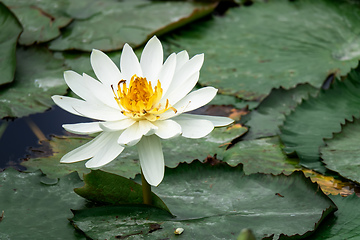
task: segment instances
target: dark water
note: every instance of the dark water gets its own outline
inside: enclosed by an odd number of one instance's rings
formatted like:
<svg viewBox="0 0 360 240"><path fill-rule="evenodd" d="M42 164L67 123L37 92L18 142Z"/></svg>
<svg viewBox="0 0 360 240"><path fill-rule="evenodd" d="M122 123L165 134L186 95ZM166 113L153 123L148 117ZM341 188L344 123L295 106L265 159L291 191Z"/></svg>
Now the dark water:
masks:
<svg viewBox="0 0 360 240"><path fill-rule="evenodd" d="M62 128L62 124L69 123L90 122L90 119L85 118L71 114L56 106L49 110L43 113L30 115L29 117L12 120L0 120L0 126L4 126L3 124L7 125L7 126L0 139L0 171L5 168L12 166L19 170L26 169L19 165L23 158L26 158L30 153L30 148L35 148L39 147L39 140L29 126L28 120L34 122L44 135L49 139L51 135L64 135L66 131Z"/></svg>

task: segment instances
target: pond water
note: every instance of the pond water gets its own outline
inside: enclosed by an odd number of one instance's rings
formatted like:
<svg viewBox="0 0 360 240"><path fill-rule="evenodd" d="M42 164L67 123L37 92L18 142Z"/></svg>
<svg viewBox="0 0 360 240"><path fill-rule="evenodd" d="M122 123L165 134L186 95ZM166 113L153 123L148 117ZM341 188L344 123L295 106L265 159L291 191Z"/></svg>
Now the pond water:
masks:
<svg viewBox="0 0 360 240"><path fill-rule="evenodd" d="M3 132L0 130L0 171L10 166L20 170L26 169L20 165L23 159L31 154L31 148L36 148L40 146L38 138L29 126L29 122L33 122L49 140L50 135L63 135L67 132L62 128L62 124L69 123L88 122L92 120L71 114L63 110L56 106L53 107L53 108L43 113L35 114L26 117L13 120L0 120L0 128L4 130Z"/></svg>

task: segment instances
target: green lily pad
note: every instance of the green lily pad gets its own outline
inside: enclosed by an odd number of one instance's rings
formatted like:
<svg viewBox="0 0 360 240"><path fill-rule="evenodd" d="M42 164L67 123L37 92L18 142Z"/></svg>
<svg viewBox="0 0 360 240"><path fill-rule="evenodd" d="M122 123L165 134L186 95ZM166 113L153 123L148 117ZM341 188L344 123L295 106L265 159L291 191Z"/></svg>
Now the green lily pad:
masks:
<svg viewBox="0 0 360 240"><path fill-rule="evenodd" d="M248 175L254 173L264 173L277 175L283 173L287 175L297 170L300 170L300 166L298 164L298 159L292 159L287 157L282 151L282 145L280 142L278 137L273 137L269 138L266 138L254 140L241 141L231 148L220 155L220 159L225 162L232 166L237 166L240 162L244 167L244 173Z"/></svg>
<svg viewBox="0 0 360 240"><path fill-rule="evenodd" d="M213 86L219 88L221 92L234 95L247 100L261 100L269 94L272 88L282 87L286 89L292 88L301 83L308 83L319 88L328 75L332 72L339 76L347 75L351 68L356 67L360 58L360 9L357 5L344 1L322 0L317 1L307 0L290 1L272 0L273 1L256 2L250 7L245 7L229 9L225 16L193 24L174 34L166 39L171 47L170 52L186 49L192 54L205 52L205 60L200 79L200 84Z"/></svg>
<svg viewBox="0 0 360 240"><path fill-rule="evenodd" d="M68 2L63 0L62 1L30 0L25 1L21 0L3 0L4 4L5 4L12 10L19 20L24 28L24 30L19 39L19 43L23 45L30 45L35 43L46 42L55 38L59 36L60 32L59 28L61 28L69 24L72 19L67 16L66 13L63 13L61 8L66 8Z"/></svg>
<svg viewBox="0 0 360 240"><path fill-rule="evenodd" d="M22 30L21 24L18 21L14 15L4 4L0 2L0 27L1 31L0 40L0 73L1 71L0 85L12 82L14 78L15 71L16 65L16 46L17 40Z"/></svg>
<svg viewBox="0 0 360 240"><path fill-rule="evenodd" d="M15 76L15 79L12 83L0 88L0 100L1 104L0 113L0 118L9 117L22 117L30 114L42 112L50 108L54 104L50 96L57 94L62 95L66 93L67 89L67 86L63 78L63 72L65 69L61 60L55 59L51 53L45 49L35 47L33 48L19 48L17 51L17 64Z"/></svg>
<svg viewBox="0 0 360 240"><path fill-rule="evenodd" d="M162 141L165 162L166 166L173 168L177 166L180 162L190 162L195 159L204 160L207 156L216 154L226 149L218 147L229 142L236 137L246 132L247 128L216 128L210 135L205 138L199 139L189 139L180 137ZM44 147L40 152L44 152L44 156L38 156L35 158L31 158L21 163L29 171L35 171L39 169L50 178L58 178L72 172L77 171L81 177L91 171L85 167L85 161L69 164L65 164L59 162L63 155L79 146L80 146L93 139L89 137L71 136L66 136L62 137L53 137ZM140 166L136 147L129 147L124 150L115 160L104 166L100 169L103 171L116 174L128 178L134 178L136 174L140 174Z"/></svg>
<svg viewBox="0 0 360 240"><path fill-rule="evenodd" d="M115 205L134 204L143 204L143 192L141 185L127 178L97 170L95 171L91 171L91 173L84 175L84 180L85 184L83 187L74 189L75 193L91 201L102 203ZM156 194L152 193L152 205L159 208L171 212L164 203Z"/></svg>
<svg viewBox="0 0 360 240"><path fill-rule="evenodd" d="M174 232L176 228L181 227L185 229L184 233L176 237L180 239L233 239L244 228L252 229L257 239L274 236L273 240L288 236L296 238L307 235L316 228L319 222L336 208L332 201L318 189L318 185L305 178L302 172L297 172L289 176L279 175L279 176L256 174L245 176L241 166L233 168L223 164L213 166L196 161L190 164L182 164L174 169L166 168L164 181L152 191L161 197L176 217L172 216L161 209L138 206L138 207L107 207L87 209L76 211L72 222L74 226L84 232L89 239L119 239L132 236L138 239L171 239L175 237Z"/></svg>
<svg viewBox="0 0 360 240"><path fill-rule="evenodd" d="M85 239L84 237L75 232L66 219L72 216L70 208L82 208L85 204L85 200L74 193L73 188L77 186L81 186L82 182L76 174L71 174L60 179L58 183L49 185L41 182L42 175L39 171L34 173L22 173L12 169L7 169L0 174L0 216L4 212L0 225L0 239L70 239L68 240Z"/></svg>
<svg viewBox="0 0 360 240"><path fill-rule="evenodd" d="M91 51L93 48L108 51L121 49L125 43L129 43L133 48L143 44L154 35L158 36L198 19L212 12L216 5L212 4L184 2L170 1L148 1L144 0L136 1L128 0L120 2L107 1L101 8L101 12L83 20L75 20L72 24L65 28L62 35L57 39L50 43L50 49L55 50L65 50L74 49L86 51Z"/></svg>
<svg viewBox="0 0 360 240"><path fill-rule="evenodd" d="M320 149L321 157L326 165L326 168L339 173L340 175L357 183L360 184L360 150L358 141L360 138L360 120L356 119L355 118L354 122L347 122L342 128L342 132L334 134L334 137L325 141L326 145Z"/></svg>
<svg viewBox="0 0 360 240"><path fill-rule="evenodd" d="M335 81L333 85L327 90L322 90L317 97L311 97L298 105L294 111L287 115L283 124L280 128L281 132L280 137L285 146L284 151L288 154L296 153L299 157L301 165L325 173L325 169L320 161L320 147L324 146L323 138L331 138L333 133L341 131L341 124L344 124L346 119L352 119L353 116L360 117L360 72L358 68L357 70L352 70L344 81Z"/></svg>
<svg viewBox="0 0 360 240"><path fill-rule="evenodd" d="M295 88L286 90L282 88L278 89L273 89L270 94L264 99L256 109L252 111L248 114L241 118L241 122L246 124L250 128L248 132L242 139L244 140L273 136L279 134L279 127L285 119L285 115L290 113L302 100L307 98L310 95L314 95L319 91L313 87L308 84L303 85L299 85Z"/></svg>
<svg viewBox="0 0 360 240"><path fill-rule="evenodd" d="M316 232L308 239L315 240L331 240L340 239L355 240L359 238L360 232L359 226L360 222L360 212L358 207L360 203L360 198L355 194L350 195L352 196L343 197L339 195L333 196L330 195L330 197L339 209L334 213L334 217L328 218L321 224Z"/></svg>

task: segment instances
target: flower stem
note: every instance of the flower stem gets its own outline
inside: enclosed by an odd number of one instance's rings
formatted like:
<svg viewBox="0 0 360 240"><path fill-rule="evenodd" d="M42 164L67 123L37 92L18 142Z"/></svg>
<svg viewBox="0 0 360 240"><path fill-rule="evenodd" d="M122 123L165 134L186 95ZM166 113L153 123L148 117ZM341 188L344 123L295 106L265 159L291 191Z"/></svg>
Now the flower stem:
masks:
<svg viewBox="0 0 360 240"><path fill-rule="evenodd" d="M148 205L152 205L152 197L151 186L146 180L142 171L141 170L142 182L143 198L143 203Z"/></svg>

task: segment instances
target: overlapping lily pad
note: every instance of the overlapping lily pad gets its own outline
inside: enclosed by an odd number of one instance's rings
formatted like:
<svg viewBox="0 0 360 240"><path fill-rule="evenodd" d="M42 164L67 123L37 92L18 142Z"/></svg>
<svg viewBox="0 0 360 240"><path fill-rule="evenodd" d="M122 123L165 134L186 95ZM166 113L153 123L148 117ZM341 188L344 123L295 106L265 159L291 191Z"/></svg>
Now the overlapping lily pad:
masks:
<svg viewBox="0 0 360 240"><path fill-rule="evenodd" d="M4 5L0 1L0 27L1 31L0 40L0 70L1 74L0 81L0 85L7 83L12 82L14 77L16 65L16 46L17 40L22 30L21 25L11 11Z"/></svg>
<svg viewBox="0 0 360 240"><path fill-rule="evenodd" d="M0 101L1 105L0 112L0 118L7 117L23 117L35 113L42 112L51 107L54 103L50 97L53 95L58 94L62 95L66 93L67 87L63 78L63 72L65 69L61 60L55 59L51 53L45 49L33 47L34 48L21 48L17 50L17 64L15 76L15 80L10 84L0 88Z"/></svg>
<svg viewBox="0 0 360 240"><path fill-rule="evenodd" d="M232 166L236 166L240 163L244 165L244 173L248 175L254 173L265 173L277 175L283 173L288 175L296 170L300 170L300 166L298 164L298 159L292 159L287 157L282 151L282 145L280 142L278 137L272 137L270 138L266 138L254 140L241 141L221 155L220 158L227 163Z"/></svg>
<svg viewBox="0 0 360 240"><path fill-rule="evenodd" d="M359 69L351 71L348 76L344 81L337 81L331 86L329 90L321 91L317 97L311 97L307 100L304 100L293 112L286 116L283 126L281 126L281 139L285 146L284 151L289 154L295 152L299 157L301 165L320 171L324 172L325 170L320 161L320 152L319 148L324 145L323 138L331 138L333 133L341 131L341 124L344 124L346 119L352 119L353 116L360 117L360 74Z"/></svg>
<svg viewBox="0 0 360 240"><path fill-rule="evenodd" d="M99 14L95 14L86 19L75 21L64 30L62 35L57 39L51 42L50 49L55 50L63 50L74 49L86 51L91 51L93 48L107 51L121 49L126 42L135 47L139 46L143 44L154 35L160 35L170 31L202 17L212 12L216 5L212 4L184 2L170 1L149 1L143 0L137 1L127 0L122 2L106 1L99 9Z"/></svg>
<svg viewBox="0 0 360 240"><path fill-rule="evenodd" d="M318 91L317 89L307 84L303 84L305 85L300 85L295 88L288 90L282 88L278 89L273 89L270 94L270 95L265 98L256 109L252 111L241 119L241 123L246 123L246 126L250 127L249 132L242 138L243 140L256 138L273 136L279 134L279 127L283 122L285 118L285 115L290 113L302 100L308 98L309 95L315 95Z"/></svg>
<svg viewBox="0 0 360 240"><path fill-rule="evenodd" d="M223 92L249 100L263 99L274 88L284 87L286 89L295 87L299 83L309 83L318 88L329 74L346 75L352 67L356 66L360 57L360 13L360 8L349 1L341 1L323 0L317 1L305 0L291 1L274 0L270 1L257 2L250 7L245 7L229 9L224 17L216 17L212 20L192 25L174 36L167 38L168 42L173 45L170 51L186 49L192 54L205 52L205 61L200 82L204 85L210 85L218 88Z"/></svg>
<svg viewBox="0 0 360 240"><path fill-rule="evenodd" d="M340 195L334 196L329 196L339 209L334 213L334 217L326 219L319 227L315 234L311 236L308 240L319 240L332 239L330 240L340 239L355 240L359 238L360 232L359 226L360 222L360 214L359 207L360 201L359 197L355 194L347 197L341 197Z"/></svg>
<svg viewBox="0 0 360 240"><path fill-rule="evenodd" d="M336 209L335 205L308 179L300 172L295 173L287 177L283 175L276 176L258 174L245 176L241 166L233 168L225 164L212 166L196 161L190 164L182 164L174 169L166 168L164 181L157 187L152 190L161 197L175 216L175 218L166 212L157 208L141 207L137 206L92 208L75 211L75 216L72 220L73 225L82 231L91 239L117 239L133 236L139 239L159 239L174 238L174 228L181 227L185 229L184 233L176 238L187 239L233 239L244 228L251 228L258 239L274 236L274 240L283 237L300 237L310 233L324 217Z"/></svg>
<svg viewBox="0 0 360 240"><path fill-rule="evenodd" d="M85 204L85 200L74 193L72 188L83 185L81 181L76 174L74 174L64 177L56 184L48 185L41 182L42 175L39 171L34 173L22 173L12 169L8 169L0 174L0 215L5 214L1 217L0 226L0 239L66 239L73 240L86 238L76 233L68 222L67 218L71 217L71 213L70 208L82 208Z"/></svg>
<svg viewBox="0 0 360 240"><path fill-rule="evenodd" d="M20 35L19 43L23 45L29 45L36 43L45 42L55 38L60 35L59 29L69 24L72 19L62 10L67 8L68 2L67 0L56 1L36 0L29 0L25 1L19 0L3 0L4 4L5 4L12 10L19 20L24 28L24 32Z"/></svg>
<svg viewBox="0 0 360 240"><path fill-rule="evenodd" d="M356 119L355 118L354 122L348 122L342 127L342 131L340 133L336 133L332 139L326 139L326 146L321 148L321 157L327 168L333 171L337 172L344 177L360 184L360 149L359 145L360 133L360 120Z"/></svg>
<svg viewBox="0 0 360 240"><path fill-rule="evenodd" d="M190 162L195 159L204 160L208 155L212 155L224 151L227 144L234 138L246 132L247 128L234 127L230 129L224 128L215 129L210 135L205 138L199 139L189 139L180 137L169 140L162 141L165 163L169 167L175 167L181 162ZM69 164L61 164L59 161L63 155L79 146L84 144L92 139L88 137L79 137L70 136L66 137L54 137L49 142L52 153L41 157L33 158L23 162L22 165L28 168L28 171L34 171L40 168L49 178L57 178L70 173L76 170L82 178L83 174L89 173L89 169L85 168L85 161ZM134 178L136 174L140 173L140 168L136 146L127 148L113 161L101 168L101 170L129 178ZM48 147L45 146L44 153Z"/></svg>

